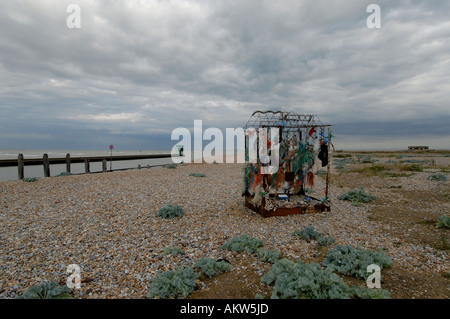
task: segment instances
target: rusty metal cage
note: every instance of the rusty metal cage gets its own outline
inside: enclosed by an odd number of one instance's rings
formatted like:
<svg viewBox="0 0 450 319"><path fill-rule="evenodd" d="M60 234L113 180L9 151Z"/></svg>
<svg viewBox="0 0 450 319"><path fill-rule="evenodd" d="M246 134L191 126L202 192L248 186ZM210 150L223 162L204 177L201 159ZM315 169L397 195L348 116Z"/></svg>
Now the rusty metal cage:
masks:
<svg viewBox="0 0 450 319"><path fill-rule="evenodd" d="M246 132L245 147L245 157L246 161L244 177L244 189L243 194L246 206L265 217L328 211L330 210L330 202L328 198L328 190L330 170L330 162L328 158L332 136L331 131L332 125L322 123L319 118L315 115L278 111L254 111L244 128ZM313 169L318 162L317 158L321 161L322 167L326 167L326 178L322 186L323 192L317 193L312 189L317 181ZM317 199L317 195L323 197Z"/></svg>

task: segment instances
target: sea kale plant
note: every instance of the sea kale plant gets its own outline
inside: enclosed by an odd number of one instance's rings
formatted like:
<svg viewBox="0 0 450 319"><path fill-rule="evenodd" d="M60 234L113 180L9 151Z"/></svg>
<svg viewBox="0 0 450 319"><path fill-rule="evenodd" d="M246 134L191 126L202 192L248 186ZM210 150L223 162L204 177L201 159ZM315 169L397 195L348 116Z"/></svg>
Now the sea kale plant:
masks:
<svg viewBox="0 0 450 319"><path fill-rule="evenodd" d="M308 241L313 240L318 240L322 235L322 234L316 231L315 231L313 226L307 226L309 227L305 227L303 230L299 231L294 231L294 233L292 235L300 239L304 239Z"/></svg>
<svg viewBox="0 0 450 319"><path fill-rule="evenodd" d="M260 280L267 285L273 285L273 292L271 298L276 299L298 299L302 298L309 299L346 299L350 298L351 293L350 289L343 280L329 269L322 269L318 263L305 263L299 259L296 263L290 260L284 258L275 262L271 268Z"/></svg>
<svg viewBox="0 0 450 319"><path fill-rule="evenodd" d="M177 246L173 247L168 247L164 248L163 253L163 255L172 255L174 257L178 255L179 254L183 254L186 252L183 249Z"/></svg>
<svg viewBox="0 0 450 319"><path fill-rule="evenodd" d="M346 246L338 245L334 248L327 251L326 257L322 263L322 265L333 271L335 271L341 274L354 276L360 279L366 279L371 274L367 272L367 266L374 264L378 265L382 269L391 267L393 262L384 252L381 248L377 251L371 250L366 250L360 247L356 248L349 245Z"/></svg>
<svg viewBox="0 0 450 319"><path fill-rule="evenodd" d="M391 299L390 291L379 288L380 289L376 289L370 288L364 286L360 286L358 287L353 287L351 288L352 296L353 298L358 299Z"/></svg>
<svg viewBox="0 0 450 319"><path fill-rule="evenodd" d="M180 296L184 298L193 292L194 288L196 285L196 279L201 275L194 272L192 268L188 267L186 268L179 268L175 271L168 270L170 271L159 272L153 279L150 286L147 296L149 298L166 299L172 297L178 297Z"/></svg>
<svg viewBox="0 0 450 319"><path fill-rule="evenodd" d="M185 213L183 208L181 206L177 205L165 205L157 212L157 216L166 219L171 219L177 217L181 218L182 217L183 217Z"/></svg>
<svg viewBox="0 0 450 319"><path fill-rule="evenodd" d="M436 174L432 174L428 176L428 180L433 181L446 181L448 180L447 176L441 173L434 173Z"/></svg>
<svg viewBox="0 0 450 319"><path fill-rule="evenodd" d="M68 299L72 298L71 294L71 290L66 285L62 286L52 280L50 281L46 281L41 284L35 285L30 287L23 295L18 297L17 299Z"/></svg>
<svg viewBox="0 0 450 319"><path fill-rule="evenodd" d="M230 270L233 268L231 264L223 260L221 261L217 261L212 258L206 257L205 258L201 258L198 262L194 264L193 268L200 268L203 274L204 274L210 278L216 274L221 272L225 272Z"/></svg>
<svg viewBox="0 0 450 319"><path fill-rule="evenodd" d="M258 248L264 245L263 241L260 239L252 237L246 234L242 234L242 235L231 238L219 247L224 250L229 250L237 252L245 251L250 255L257 252Z"/></svg>
<svg viewBox="0 0 450 319"><path fill-rule="evenodd" d="M278 260L279 260L281 256L281 252L274 250L269 250L261 249L261 248L257 250L256 256L258 260L269 263L274 263Z"/></svg>
<svg viewBox="0 0 450 319"><path fill-rule="evenodd" d="M202 173L192 173L190 174L189 175L189 176L198 177L206 177L206 174Z"/></svg>
<svg viewBox="0 0 450 319"><path fill-rule="evenodd" d="M446 228L450 228L450 217L446 216L447 215L443 215L437 218L436 228L442 228L440 227Z"/></svg>
<svg viewBox="0 0 450 319"><path fill-rule="evenodd" d="M376 196L375 196L365 193L363 187L361 187L360 190L352 190L345 193L338 197L339 200L343 200L350 201L352 204L358 206L363 204L361 203L367 203L372 201L376 199Z"/></svg>
<svg viewBox="0 0 450 319"><path fill-rule="evenodd" d="M329 246L334 244L335 243L335 239L331 237L329 237L321 236L317 241L317 245L320 246Z"/></svg>
<svg viewBox="0 0 450 319"><path fill-rule="evenodd" d="M298 238L299 239L303 239L307 241L308 242L312 240L316 240L318 246L328 246L334 244L335 240L334 238L330 237L325 237L325 234L315 231L313 226L309 226L302 229L304 230L298 231L294 231L292 235Z"/></svg>

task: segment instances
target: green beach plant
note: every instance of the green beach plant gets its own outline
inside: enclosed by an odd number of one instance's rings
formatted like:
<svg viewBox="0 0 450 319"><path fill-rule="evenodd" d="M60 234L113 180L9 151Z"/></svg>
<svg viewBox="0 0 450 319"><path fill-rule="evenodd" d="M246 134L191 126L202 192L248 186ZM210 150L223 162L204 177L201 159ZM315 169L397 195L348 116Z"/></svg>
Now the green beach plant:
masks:
<svg viewBox="0 0 450 319"><path fill-rule="evenodd" d="M189 176L198 177L206 177L206 174L200 173L192 173L190 174L189 175Z"/></svg>
<svg viewBox="0 0 450 319"><path fill-rule="evenodd" d="M165 299L172 297L178 297L180 296L184 298L193 292L194 288L196 285L196 279L201 275L194 272L192 268L188 267L184 269L180 267L175 271L170 271L158 272L156 276L152 279L147 296L148 298Z"/></svg>
<svg viewBox="0 0 450 319"><path fill-rule="evenodd" d="M38 178L36 177L25 177L27 178L23 178L22 181L27 182L34 182L38 180Z"/></svg>
<svg viewBox="0 0 450 319"><path fill-rule="evenodd" d="M372 201L376 199L376 196L375 196L365 193L363 187L362 188L361 186L359 190L352 190L345 193L339 196L338 199L341 200L349 201L354 205L362 205L362 203L367 203Z"/></svg>
<svg viewBox="0 0 450 319"><path fill-rule="evenodd" d="M200 268L203 274L204 274L210 278L216 274L221 272L225 272L230 270L234 267L231 264L225 261L217 261L212 258L206 257L202 258L198 261L198 262L194 264L193 268Z"/></svg>
<svg viewBox="0 0 450 319"><path fill-rule="evenodd" d="M327 237L321 236L317 241L317 245L320 246L329 246L334 244L335 243L335 239L331 237Z"/></svg>
<svg viewBox="0 0 450 319"><path fill-rule="evenodd" d="M318 263L306 263L301 260L295 262L284 258L276 261L268 272L262 276L261 281L269 286L273 286L272 299L347 299L351 298L358 299L391 299L389 291L381 289L370 289L364 286L356 287L354 286L350 287L337 275L330 269L322 269Z"/></svg>
<svg viewBox="0 0 450 319"><path fill-rule="evenodd" d="M319 264L315 263L305 263L300 259L296 263L284 258L275 262L271 268L260 280L267 285L273 286L273 290L271 298L276 299L298 299L302 298L311 299L349 299L351 293L350 289L342 279L330 270L321 268Z"/></svg>
<svg viewBox="0 0 450 319"><path fill-rule="evenodd" d="M443 215L437 218L436 228L450 228L450 217L446 216L447 215Z"/></svg>
<svg viewBox="0 0 450 319"><path fill-rule="evenodd" d="M258 260L269 263L274 263L278 260L279 260L281 256L281 252L280 252L276 250L269 250L261 249L261 248L257 250L256 256Z"/></svg>
<svg viewBox="0 0 450 319"><path fill-rule="evenodd" d="M421 165L417 164L412 164L406 165L402 164L404 165L400 165L399 168L402 171L406 171L419 172L423 172L423 167Z"/></svg>
<svg viewBox="0 0 450 319"><path fill-rule="evenodd" d="M446 181L448 180L447 176L441 173L434 173L436 174L432 174L428 176L428 180L433 181Z"/></svg>
<svg viewBox="0 0 450 319"><path fill-rule="evenodd" d="M336 247L327 251L326 257L322 263L322 265L333 271L335 271L341 274L353 276L360 279L365 279L371 274L367 271L367 267L372 264L379 265L380 269L392 267L392 259L387 256L382 249L378 249L378 251L370 250L366 250L360 247L356 248L349 245L337 245Z"/></svg>
<svg viewBox="0 0 450 319"><path fill-rule="evenodd" d="M51 281L46 281L41 284L34 285L27 289L25 293L16 299L68 299L72 298L71 293L71 289L67 285L61 286L53 280L49 280Z"/></svg>
<svg viewBox="0 0 450 319"><path fill-rule="evenodd" d="M352 297L356 299L391 299L390 291L379 288L378 289L370 288L364 286L360 286L358 287L352 287L351 289Z"/></svg>
<svg viewBox="0 0 450 319"><path fill-rule="evenodd" d="M163 255L173 255L171 256L175 257L180 254L185 254L185 251L181 248L177 246L173 247L168 247L164 248L163 253Z"/></svg>
<svg viewBox="0 0 450 319"><path fill-rule="evenodd" d="M318 240L322 235L322 234L316 231L315 231L313 226L308 226L303 229L304 230L298 231L294 231L292 235L300 239L304 239L308 241L311 240Z"/></svg>
<svg viewBox="0 0 450 319"><path fill-rule="evenodd" d="M246 234L242 234L242 235L234 237L222 244L220 248L224 250L229 250L237 252L246 251L249 255L257 252L258 248L264 245L263 241L260 239L252 237Z"/></svg>
<svg viewBox="0 0 450 319"><path fill-rule="evenodd" d="M74 175L72 173L68 172L62 172L59 174L55 176L60 177L69 176Z"/></svg>
<svg viewBox="0 0 450 319"><path fill-rule="evenodd" d="M183 208L179 205L165 205L157 212L157 216L166 219L171 219L176 217L180 218L184 216L185 212Z"/></svg>

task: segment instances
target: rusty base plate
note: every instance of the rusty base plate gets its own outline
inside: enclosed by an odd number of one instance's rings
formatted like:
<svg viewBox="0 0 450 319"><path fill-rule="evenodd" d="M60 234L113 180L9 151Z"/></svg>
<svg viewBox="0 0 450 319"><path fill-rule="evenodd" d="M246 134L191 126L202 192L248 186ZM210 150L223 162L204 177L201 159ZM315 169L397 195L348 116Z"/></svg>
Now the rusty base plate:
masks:
<svg viewBox="0 0 450 319"><path fill-rule="evenodd" d="M250 209L258 213L263 217L284 216L298 214L318 213L332 210L329 204L322 203L318 203L313 205L308 205L290 208L286 208L282 207L274 210L268 210L264 209L264 198L262 205L257 205L253 203L246 198L245 201L245 206Z"/></svg>

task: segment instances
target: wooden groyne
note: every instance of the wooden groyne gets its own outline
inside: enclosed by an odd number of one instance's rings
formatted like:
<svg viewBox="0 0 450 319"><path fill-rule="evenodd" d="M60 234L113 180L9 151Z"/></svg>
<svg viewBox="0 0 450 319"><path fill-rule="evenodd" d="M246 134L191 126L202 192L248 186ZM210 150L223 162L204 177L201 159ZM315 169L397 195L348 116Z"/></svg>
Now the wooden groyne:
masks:
<svg viewBox="0 0 450 319"><path fill-rule="evenodd" d="M85 173L90 173L90 163L95 162L102 162L102 172L107 172L107 162L136 160L168 158L173 156L170 154L160 154L138 155L127 155L107 156L109 155L101 156L79 157L71 157L69 153L63 158L49 158L47 154L43 154L43 158L24 158L23 154L18 154L18 159L6 159L0 160L0 167L12 167L17 166L18 170L18 179L24 179L24 166L35 166L42 165L43 167L45 177L50 177L50 165L55 164L66 164L66 173L71 173L71 163L85 163Z"/></svg>

